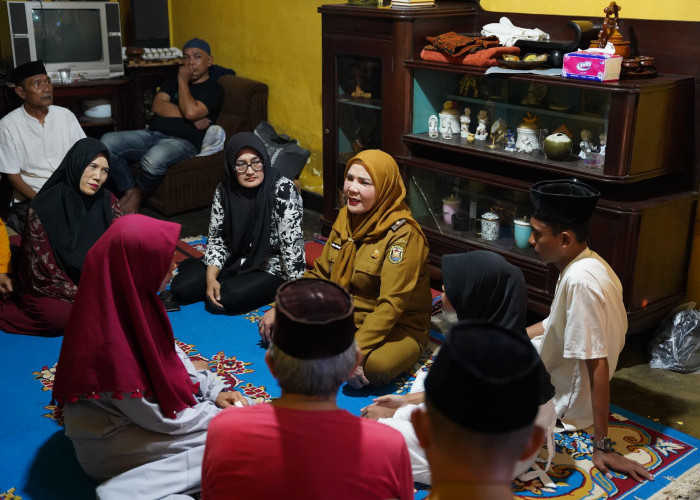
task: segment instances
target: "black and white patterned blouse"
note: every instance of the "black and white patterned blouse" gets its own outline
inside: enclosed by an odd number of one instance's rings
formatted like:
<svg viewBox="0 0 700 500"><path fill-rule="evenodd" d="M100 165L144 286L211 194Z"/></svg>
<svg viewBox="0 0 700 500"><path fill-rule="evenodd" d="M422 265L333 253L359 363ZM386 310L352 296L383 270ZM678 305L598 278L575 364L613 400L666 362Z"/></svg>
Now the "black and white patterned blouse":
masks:
<svg viewBox="0 0 700 500"><path fill-rule="evenodd" d="M281 277L286 281L301 278L305 270L305 258L302 226L303 210L302 199L293 182L282 176L278 181L275 188L275 203L273 213L273 218L270 225L270 256L259 266L262 270ZM224 216L220 189L220 185L215 192L211 213L207 246L204 258L204 265L214 265L221 270L231 254L225 244L222 235Z"/></svg>

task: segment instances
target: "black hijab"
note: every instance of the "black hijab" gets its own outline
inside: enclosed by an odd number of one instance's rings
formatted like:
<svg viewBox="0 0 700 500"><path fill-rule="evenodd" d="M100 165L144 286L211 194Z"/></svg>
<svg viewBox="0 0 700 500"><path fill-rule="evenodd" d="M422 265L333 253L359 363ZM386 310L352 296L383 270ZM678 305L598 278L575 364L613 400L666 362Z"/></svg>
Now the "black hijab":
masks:
<svg viewBox="0 0 700 500"><path fill-rule="evenodd" d="M498 254L488 251L478 250L460 254L444 255L442 261L443 284L448 299L455 309L460 320L484 320L504 327L528 338L526 333L527 293L525 281L521 270L508 262ZM539 404L543 404L554 396L554 388L551 383L549 374L542 364L539 371L540 385Z"/></svg>
<svg viewBox="0 0 700 500"><path fill-rule="evenodd" d="M79 186L80 180L88 164L101 153L109 158L108 150L102 142L91 138L83 138L75 143L66 155L57 169L46 182L32 201L30 206L37 214L47 234L57 262L75 284L79 283L82 266L86 253L107 229L113 220L111 193L105 189L101 189L91 196L82 193Z"/></svg>
<svg viewBox="0 0 700 500"><path fill-rule="evenodd" d="M231 254L226 265L231 272L257 269L268 256L270 248L270 228L274 210L276 185L281 175L278 170L271 167L271 162L263 141L252 132L240 132L230 138L225 147L225 182L220 186L224 215L222 234ZM239 184L234 166L242 149L247 147L255 150L263 163L264 178L262 183L254 188L246 188ZM240 264L241 258L245 258L245 263Z"/></svg>
<svg viewBox="0 0 700 500"><path fill-rule="evenodd" d="M444 255L442 261L443 284L448 299L453 306L460 320L477 319L495 323L514 331L524 333L526 325L527 295L525 281L521 270L494 252L479 250L460 254Z"/></svg>

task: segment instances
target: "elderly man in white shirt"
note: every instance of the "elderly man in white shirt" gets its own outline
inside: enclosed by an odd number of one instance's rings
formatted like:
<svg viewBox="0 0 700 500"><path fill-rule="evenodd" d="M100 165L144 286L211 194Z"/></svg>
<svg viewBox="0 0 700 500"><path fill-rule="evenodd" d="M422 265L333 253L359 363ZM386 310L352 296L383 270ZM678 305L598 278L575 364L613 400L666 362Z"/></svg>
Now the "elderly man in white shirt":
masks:
<svg viewBox="0 0 700 500"><path fill-rule="evenodd" d="M14 192L12 212L5 223L21 234L28 205L60 163L67 152L77 140L84 138L85 134L74 114L68 109L53 105L53 87L42 62L33 61L19 66L10 72L7 79L15 85L15 92L23 100L23 104L0 120L0 172L6 174Z"/></svg>

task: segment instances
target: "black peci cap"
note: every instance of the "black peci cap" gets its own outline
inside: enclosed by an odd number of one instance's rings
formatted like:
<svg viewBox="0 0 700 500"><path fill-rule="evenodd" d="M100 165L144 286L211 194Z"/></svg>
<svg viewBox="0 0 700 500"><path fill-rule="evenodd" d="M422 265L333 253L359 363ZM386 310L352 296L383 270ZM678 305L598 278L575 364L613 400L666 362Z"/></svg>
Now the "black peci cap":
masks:
<svg viewBox="0 0 700 500"><path fill-rule="evenodd" d="M355 329L352 298L346 290L337 284L327 280L302 278L298 280L287 282L278 288L276 298L276 325L272 338L273 343L288 355L301 359L316 359L332 357L341 353L349 348L354 340Z"/></svg>
<svg viewBox="0 0 700 500"><path fill-rule="evenodd" d="M462 321L452 328L438 354L425 382L426 397L430 403L448 418L466 429L487 434L497 434L520 429L534 422L540 402L543 380L549 378L537 352L529 340L522 335L497 325L485 322Z"/></svg>
<svg viewBox="0 0 700 500"><path fill-rule="evenodd" d="M531 187L530 194L532 209L532 216L545 222L558 221L576 223L583 223L590 220L601 192L581 182L570 180L552 180L538 182Z"/></svg>

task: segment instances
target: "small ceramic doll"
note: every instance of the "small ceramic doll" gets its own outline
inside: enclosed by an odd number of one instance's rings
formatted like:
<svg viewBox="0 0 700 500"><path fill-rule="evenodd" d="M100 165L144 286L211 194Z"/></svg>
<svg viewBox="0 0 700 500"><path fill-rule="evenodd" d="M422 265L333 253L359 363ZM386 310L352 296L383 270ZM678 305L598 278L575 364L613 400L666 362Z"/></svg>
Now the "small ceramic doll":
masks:
<svg viewBox="0 0 700 500"><path fill-rule="evenodd" d="M430 115L429 119L428 120L428 134L430 138L438 138L439 134L438 129L438 117L435 115Z"/></svg>
<svg viewBox="0 0 700 500"><path fill-rule="evenodd" d="M447 140L452 139L452 129L451 125L448 121L444 120L440 122L440 132L442 136L443 139Z"/></svg>
<svg viewBox="0 0 700 500"><path fill-rule="evenodd" d="M582 129L580 134L581 138L580 147L579 158L584 159L584 160L591 155L592 149L591 139L592 135L590 130L586 129Z"/></svg>
<svg viewBox="0 0 700 500"><path fill-rule="evenodd" d="M469 134L470 117L471 111L468 107L464 109L464 114L460 116L460 138L467 138Z"/></svg>
<svg viewBox="0 0 700 500"><path fill-rule="evenodd" d="M504 150L505 151L510 152L514 152L518 149L516 149L516 144L515 135L509 128L506 134L506 144Z"/></svg>
<svg viewBox="0 0 700 500"><path fill-rule="evenodd" d="M486 140L488 137L488 132L487 127L488 123L488 119L486 110L481 110L478 115L478 124L477 128L475 132L475 140Z"/></svg>
<svg viewBox="0 0 700 500"><path fill-rule="evenodd" d="M519 152L526 153L531 153L534 151L535 147L530 136L528 135L527 135L522 138L521 142L521 146L519 147L517 151Z"/></svg>

